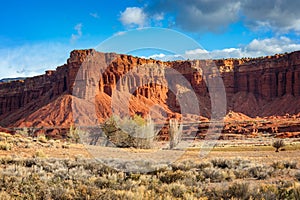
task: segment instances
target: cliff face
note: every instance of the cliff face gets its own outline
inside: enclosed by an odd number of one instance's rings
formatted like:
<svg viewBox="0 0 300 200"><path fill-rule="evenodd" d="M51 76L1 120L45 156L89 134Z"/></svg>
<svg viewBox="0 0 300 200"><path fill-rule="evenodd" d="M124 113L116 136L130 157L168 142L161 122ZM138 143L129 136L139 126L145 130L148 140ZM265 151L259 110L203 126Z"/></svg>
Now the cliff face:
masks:
<svg viewBox="0 0 300 200"><path fill-rule="evenodd" d="M295 52L291 54L279 55L259 60L256 60L245 63L236 68L234 75L235 92L243 91L249 93L253 93L257 97L262 98L269 101L275 98L281 97L285 95L292 95L296 97L300 96L300 66L300 52Z"/></svg>
<svg viewBox="0 0 300 200"><path fill-rule="evenodd" d="M229 101L232 110L244 113L251 116L261 115L259 116L276 115L283 115L287 113L294 114L300 112L299 106L300 86L300 52L293 52L295 53L272 56L262 59L256 59L242 64L234 68L233 77L231 80L232 85L234 85L233 99Z"/></svg>
<svg viewBox="0 0 300 200"><path fill-rule="evenodd" d="M27 119L28 116L54 101L63 94L71 94L74 81L79 68L84 59L93 51L91 50L86 50L82 51L72 51L70 57L65 65L59 67L53 71L46 71L44 75L34 77L23 80L9 82L0 84L0 116L1 124L4 126L14 125L16 122L21 121L26 124L28 121L28 125L35 125L29 122L34 120L32 119ZM38 118L35 114L36 119L35 120L36 124L43 125L43 118ZM45 125L51 124L49 120ZM44 113L48 113L45 109ZM55 121L55 118L51 120Z"/></svg>
<svg viewBox="0 0 300 200"><path fill-rule="evenodd" d="M67 64L57 68L56 71L48 71L43 75L37 76L32 78L28 78L24 80L14 81L8 83L4 83L0 84L0 115L6 114L17 110L23 107L29 103L36 100L47 96L47 100L50 101L56 97L64 93L64 92L71 93L72 85L75 79L75 77L81 63L84 59L91 51L73 51L70 58Z"/></svg>
<svg viewBox="0 0 300 200"><path fill-rule="evenodd" d="M124 55L119 55L111 53L100 53L93 50L76 50L71 52L70 57L65 65L59 67L54 71L48 71L43 75L7 83L0 83L0 126L25 126L70 125L73 121L71 101L74 96L79 99L95 97L97 118L102 120L110 115L112 103L121 104L125 101L129 102L129 113L149 114L151 106L158 105L168 116L180 112L180 106L177 100L176 96L180 95L180 86L170 90L170 81L175 80L177 76L166 78L164 73L169 69L174 69L186 78L197 95L201 109L201 115L209 117L210 107L210 95L207 89L205 80L209 79L212 74L205 74L201 69L211 61L185 61L163 62L150 59L145 59ZM300 52L253 59L230 59L213 61L219 70L225 86L227 102L227 110L243 113L251 117L276 115L295 114L300 113ZM124 99L123 91L133 94L129 99ZM48 113L51 107L51 115Z"/></svg>

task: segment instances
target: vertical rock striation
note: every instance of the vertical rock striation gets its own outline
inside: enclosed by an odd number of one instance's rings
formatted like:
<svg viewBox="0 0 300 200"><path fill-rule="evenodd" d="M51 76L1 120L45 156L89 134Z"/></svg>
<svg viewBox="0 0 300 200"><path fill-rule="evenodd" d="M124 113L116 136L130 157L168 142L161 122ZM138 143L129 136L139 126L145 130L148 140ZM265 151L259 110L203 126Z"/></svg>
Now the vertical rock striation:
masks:
<svg viewBox="0 0 300 200"><path fill-rule="evenodd" d="M70 57L65 64L52 71L46 71L44 75L6 83L0 83L0 126L16 125L16 122L35 120L27 118L34 112L48 112L45 109L41 111L42 108L64 95L74 95L78 97L92 97L102 93L104 99L110 100L115 90L129 92L133 95L131 112L147 112L148 108L141 108L144 106L158 104L170 113L180 112L180 106L177 101L176 95L180 92L179 89L171 90L167 86L176 80L176 76L166 79L164 74L167 69L173 69L186 78L197 95L202 112L198 114L209 116L211 96L206 86L206 81L212 74L205 74L202 69L212 63L205 60L163 62L150 59L146 59L125 55L120 55L112 53L102 53L90 50L75 50L71 52ZM260 116L295 114L300 112L300 51L291 53L252 59L234 59L212 60L219 70L225 86L227 102L227 110L243 113L251 117ZM101 106L109 106L107 102L103 103L100 97L97 101L101 111ZM61 122L56 122L54 118L52 124L60 125ZM107 116L102 113L99 118ZM72 112L70 108L65 112Z"/></svg>

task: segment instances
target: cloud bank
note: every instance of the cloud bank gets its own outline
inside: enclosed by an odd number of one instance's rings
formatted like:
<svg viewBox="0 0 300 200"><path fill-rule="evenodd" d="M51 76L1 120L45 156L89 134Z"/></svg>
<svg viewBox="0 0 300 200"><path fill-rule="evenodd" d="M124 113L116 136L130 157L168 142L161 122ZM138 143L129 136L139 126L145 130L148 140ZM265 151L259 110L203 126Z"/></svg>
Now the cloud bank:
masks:
<svg viewBox="0 0 300 200"><path fill-rule="evenodd" d="M150 23L158 19L161 20L168 14L174 16L172 25L174 25L186 31L195 32L203 32L207 31L214 32L224 32L228 26L241 20L244 25L253 30L265 29L269 31L273 31L283 33L294 31L300 33L300 14L299 10L300 6L300 1L294 0L263 0L259 1L253 0L229 0L225 1L213 0L154 0L149 2L143 7L127 7L121 14L120 22L121 21L123 25L137 25L141 27L147 23Z"/></svg>
<svg viewBox="0 0 300 200"><path fill-rule="evenodd" d="M148 57L150 58L162 60L176 60L180 58L189 59L213 59L232 58L253 57L257 57L277 54L286 52L290 52L295 51L300 49L300 44L297 44L292 40L286 37L281 37L277 38L269 38L261 40L255 39L245 46L240 48L229 48L218 50L208 51L204 49L196 49L188 50L182 55L176 55L170 56L172 55L156 54Z"/></svg>

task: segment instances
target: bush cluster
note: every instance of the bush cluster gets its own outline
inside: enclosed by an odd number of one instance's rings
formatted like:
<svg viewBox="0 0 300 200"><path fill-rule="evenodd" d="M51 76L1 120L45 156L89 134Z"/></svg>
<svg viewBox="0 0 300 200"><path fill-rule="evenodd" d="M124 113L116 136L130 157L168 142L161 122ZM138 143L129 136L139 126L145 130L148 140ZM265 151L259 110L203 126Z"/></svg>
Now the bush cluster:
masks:
<svg viewBox="0 0 300 200"><path fill-rule="evenodd" d="M128 199L132 200L137 199L299 199L300 195L300 188L297 183L300 176L297 168L294 163L281 162L275 162L270 165L257 165L246 160L236 159L232 160L224 159L214 159L209 162L197 163L186 161L172 164L167 168L157 170L150 173L126 173L112 169L92 159L84 159L78 156L75 160L69 159L41 158L37 156L33 158L4 157L0 158L0 186L2 189L0 192L0 199ZM258 184L252 179L265 179L267 182ZM267 180L271 177L277 177L276 182ZM288 181L278 177L288 177L290 177Z"/></svg>
<svg viewBox="0 0 300 200"><path fill-rule="evenodd" d="M113 116L106 121L102 126L102 130L106 136L108 140L118 147L131 147L138 148L147 149L151 148L156 134L154 130L154 123L149 116L146 121L141 117L136 114L133 118L129 118L125 117L121 119L121 118L117 116Z"/></svg>

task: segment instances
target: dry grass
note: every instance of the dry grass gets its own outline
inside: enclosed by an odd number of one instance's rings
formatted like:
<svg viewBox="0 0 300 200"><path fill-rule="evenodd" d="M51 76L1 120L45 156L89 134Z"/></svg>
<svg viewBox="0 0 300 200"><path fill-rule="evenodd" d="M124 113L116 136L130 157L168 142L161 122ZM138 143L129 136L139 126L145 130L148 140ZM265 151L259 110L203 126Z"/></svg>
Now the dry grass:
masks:
<svg viewBox="0 0 300 200"><path fill-rule="evenodd" d="M178 161L162 168L158 168L148 173L127 173L110 168L94 160L83 145L67 143L63 141L47 140L40 141L25 137L0 134L0 142L11 146L10 150L0 150L0 186L2 190L0 194L0 199L133 199L251 199L299 199L300 191L299 182L300 178L299 165L300 149L297 143L287 143L286 150L275 153L273 146L246 146L240 145L219 147L215 148L204 157L199 157L199 148L189 148ZM125 149L124 152L139 153L146 153L150 150ZM105 154L103 146L100 152Z"/></svg>
<svg viewBox="0 0 300 200"><path fill-rule="evenodd" d="M298 199L300 188L298 181L299 175L298 169L282 168L277 168L272 165L261 165L240 159L231 160L221 159L212 160L204 165L188 162L172 164L169 169L157 170L147 174L119 172L104 165L92 159L85 159L81 158L73 159L43 158L23 158L7 156L0 159L0 186L3 190L0 194L0 198L9 199L251 199Z"/></svg>
<svg viewBox="0 0 300 200"><path fill-rule="evenodd" d="M19 135L12 136L9 134L4 133L0 133L0 157L13 155L17 155L23 157L32 157L36 156L36 151L42 151L46 157L61 158L75 158L79 154L83 155L86 158L91 158L91 156L84 146L80 144L72 144L57 140L47 140L45 137L41 136L36 139L30 137L26 137Z"/></svg>

